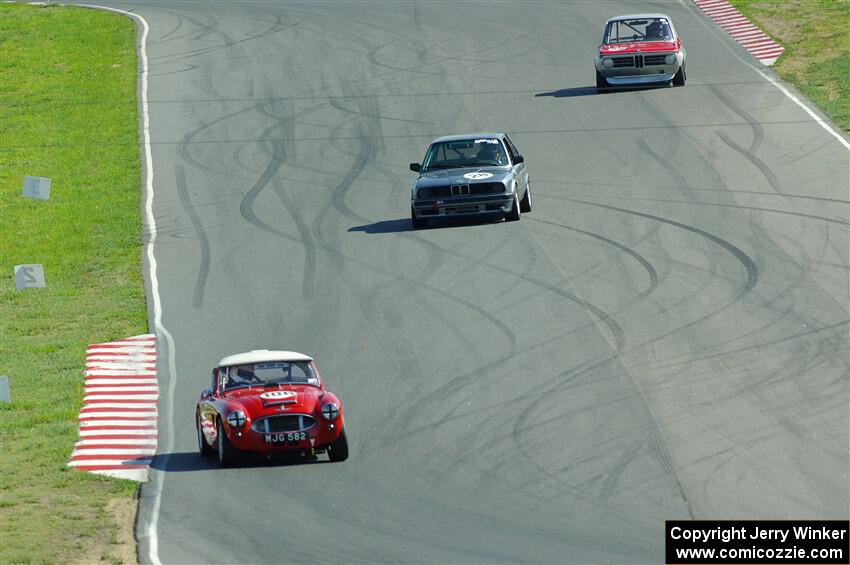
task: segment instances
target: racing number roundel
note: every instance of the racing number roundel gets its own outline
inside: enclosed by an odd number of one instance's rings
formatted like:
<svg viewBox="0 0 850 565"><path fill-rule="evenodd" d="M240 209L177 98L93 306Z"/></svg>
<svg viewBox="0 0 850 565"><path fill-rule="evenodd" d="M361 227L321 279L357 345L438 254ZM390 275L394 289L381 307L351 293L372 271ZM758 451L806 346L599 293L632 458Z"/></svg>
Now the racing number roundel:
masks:
<svg viewBox="0 0 850 565"><path fill-rule="evenodd" d="M488 172L471 172L463 175L464 178L471 180L481 180L489 178L493 176L493 174Z"/></svg>
<svg viewBox="0 0 850 565"><path fill-rule="evenodd" d="M272 391L263 393L259 396L264 399L281 399L292 398L296 396L296 393L292 391L279 390L277 391Z"/></svg>

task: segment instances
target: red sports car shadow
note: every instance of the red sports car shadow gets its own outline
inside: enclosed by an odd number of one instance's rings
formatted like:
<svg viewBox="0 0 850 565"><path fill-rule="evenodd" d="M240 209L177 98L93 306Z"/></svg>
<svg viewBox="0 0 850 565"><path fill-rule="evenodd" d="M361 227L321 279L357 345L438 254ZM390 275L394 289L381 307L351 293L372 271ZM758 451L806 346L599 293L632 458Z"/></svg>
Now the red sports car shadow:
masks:
<svg viewBox="0 0 850 565"><path fill-rule="evenodd" d="M155 456L150 467L163 472L188 472L204 470L217 470L221 469L214 452L211 457L203 457L196 451L184 452L160 453ZM300 455L295 454L270 456L250 454L243 454L237 463L228 468L234 469L276 466L291 466L330 463L325 455L314 456Z"/></svg>

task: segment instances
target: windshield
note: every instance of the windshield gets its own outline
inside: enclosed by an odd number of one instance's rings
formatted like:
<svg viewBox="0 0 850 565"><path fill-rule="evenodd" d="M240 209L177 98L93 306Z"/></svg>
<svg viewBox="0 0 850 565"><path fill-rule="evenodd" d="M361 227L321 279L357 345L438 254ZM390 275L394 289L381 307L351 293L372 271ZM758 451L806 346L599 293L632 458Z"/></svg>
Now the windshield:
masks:
<svg viewBox="0 0 850 565"><path fill-rule="evenodd" d="M464 167L493 166L503 166L508 165L507 154L500 140L495 138L477 138L471 139L432 143L427 152L423 164L423 170L431 170Z"/></svg>
<svg viewBox="0 0 850 565"><path fill-rule="evenodd" d="M603 42L604 44L639 41L667 41L672 40L672 32L667 20L663 18L640 18L642 19L618 20L611 22L607 25Z"/></svg>
<svg viewBox="0 0 850 565"><path fill-rule="evenodd" d="M225 389L229 389L246 386L261 386L283 384L307 384L318 386L319 382L313 370L309 361L274 361L261 363L245 364L229 367L222 367L221 372Z"/></svg>

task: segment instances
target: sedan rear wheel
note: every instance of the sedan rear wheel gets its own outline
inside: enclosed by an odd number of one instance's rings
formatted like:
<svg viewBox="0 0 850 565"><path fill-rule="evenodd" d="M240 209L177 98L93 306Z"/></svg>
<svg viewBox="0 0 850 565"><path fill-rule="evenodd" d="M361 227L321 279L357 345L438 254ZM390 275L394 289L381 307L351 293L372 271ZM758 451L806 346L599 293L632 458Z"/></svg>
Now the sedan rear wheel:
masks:
<svg viewBox="0 0 850 565"><path fill-rule="evenodd" d="M212 454L213 450L209 445L204 435L201 420L200 413L197 414L196 422L198 445L199 452L201 456L208 456Z"/></svg>
<svg viewBox="0 0 850 565"><path fill-rule="evenodd" d="M234 464L237 458L237 451L231 444L225 433L221 420L217 420L217 446L219 462L222 467L228 467Z"/></svg>
<svg viewBox="0 0 850 565"><path fill-rule="evenodd" d="M345 461L348 457L349 452L345 429L343 428L335 441L328 446L328 452L329 460L333 462Z"/></svg>

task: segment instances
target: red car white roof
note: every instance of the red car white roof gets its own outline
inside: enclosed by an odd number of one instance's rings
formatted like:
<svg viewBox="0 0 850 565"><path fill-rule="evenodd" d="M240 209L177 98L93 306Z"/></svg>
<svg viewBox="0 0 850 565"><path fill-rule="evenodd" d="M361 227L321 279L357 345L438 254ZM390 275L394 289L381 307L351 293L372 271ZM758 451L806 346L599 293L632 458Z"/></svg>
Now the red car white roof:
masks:
<svg viewBox="0 0 850 565"><path fill-rule="evenodd" d="M244 364L257 363L276 361L313 361L312 357L293 351L269 350L251 350L253 351L227 356L219 361L218 366L231 366Z"/></svg>

